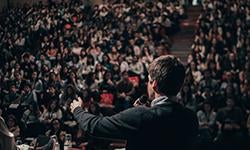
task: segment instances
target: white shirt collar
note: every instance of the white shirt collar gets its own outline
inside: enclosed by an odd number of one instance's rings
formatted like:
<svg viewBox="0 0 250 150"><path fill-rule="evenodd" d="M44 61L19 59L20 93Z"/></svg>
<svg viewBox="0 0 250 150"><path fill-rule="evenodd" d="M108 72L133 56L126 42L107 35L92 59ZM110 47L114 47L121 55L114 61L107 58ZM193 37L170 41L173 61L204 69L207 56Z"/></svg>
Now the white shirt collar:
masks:
<svg viewBox="0 0 250 150"><path fill-rule="evenodd" d="M151 107L157 105L164 103L164 101L168 99L168 97L166 96L162 96L155 98L151 103Z"/></svg>

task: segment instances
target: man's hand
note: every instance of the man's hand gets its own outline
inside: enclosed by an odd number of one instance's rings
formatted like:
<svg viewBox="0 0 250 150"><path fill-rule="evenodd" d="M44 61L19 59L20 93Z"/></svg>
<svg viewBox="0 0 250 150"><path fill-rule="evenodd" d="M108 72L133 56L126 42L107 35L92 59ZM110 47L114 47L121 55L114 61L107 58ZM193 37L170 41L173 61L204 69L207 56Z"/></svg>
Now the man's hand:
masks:
<svg viewBox="0 0 250 150"><path fill-rule="evenodd" d="M142 104L138 98L133 104L134 108L135 107L142 105Z"/></svg>
<svg viewBox="0 0 250 150"><path fill-rule="evenodd" d="M73 100L73 101L70 105L70 109L71 113L73 113L75 109L75 108L83 106L82 105L82 99L79 97L78 96L77 100Z"/></svg>

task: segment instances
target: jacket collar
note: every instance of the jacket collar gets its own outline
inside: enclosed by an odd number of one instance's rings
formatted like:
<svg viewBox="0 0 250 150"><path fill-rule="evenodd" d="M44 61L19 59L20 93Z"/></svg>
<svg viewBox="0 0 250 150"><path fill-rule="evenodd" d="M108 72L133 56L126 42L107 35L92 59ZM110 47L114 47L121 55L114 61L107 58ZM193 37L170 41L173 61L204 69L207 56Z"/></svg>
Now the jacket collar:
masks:
<svg viewBox="0 0 250 150"><path fill-rule="evenodd" d="M153 107L153 106L165 103L168 101L170 101L174 102L176 97L174 96L169 97L165 96L161 96L156 98L151 102L151 107Z"/></svg>
<svg viewBox="0 0 250 150"><path fill-rule="evenodd" d="M162 96L155 98L151 103L151 107L157 105L164 103L167 99L168 101L168 97L166 96Z"/></svg>

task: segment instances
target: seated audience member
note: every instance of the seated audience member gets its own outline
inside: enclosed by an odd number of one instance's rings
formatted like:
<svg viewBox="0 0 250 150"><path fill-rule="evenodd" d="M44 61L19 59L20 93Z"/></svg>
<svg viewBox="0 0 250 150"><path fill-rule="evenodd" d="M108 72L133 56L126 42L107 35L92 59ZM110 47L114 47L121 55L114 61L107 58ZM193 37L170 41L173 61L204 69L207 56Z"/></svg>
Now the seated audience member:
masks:
<svg viewBox="0 0 250 150"><path fill-rule="evenodd" d="M8 128L11 133L13 133L13 134L16 139L19 135L20 137L20 130L16 117L13 115L9 115L7 118L7 122L6 123Z"/></svg>
<svg viewBox="0 0 250 150"><path fill-rule="evenodd" d="M62 122L58 119L54 119L48 124L50 125L48 130L45 133L45 135L50 137L54 135L56 135L56 136L58 140L59 146L60 144L60 149L63 149L64 142L66 133L65 128L64 130Z"/></svg>
<svg viewBox="0 0 250 150"><path fill-rule="evenodd" d="M37 72L33 72L32 74L32 78L30 80L31 86L33 90L34 88L34 90L37 94L41 94L42 93L44 89L43 90L43 85L41 79L38 78L38 73Z"/></svg>
<svg viewBox="0 0 250 150"><path fill-rule="evenodd" d="M247 120L246 126L248 131L248 137L250 140L250 115L248 115Z"/></svg>
<svg viewBox="0 0 250 150"><path fill-rule="evenodd" d="M247 132L247 136L246 143L247 143L246 147L249 147L250 145L250 114L248 114L246 125Z"/></svg>
<svg viewBox="0 0 250 150"><path fill-rule="evenodd" d="M219 109L217 115L216 120L219 126L221 126L220 124L226 121L226 120L228 121L230 120L232 124L233 129L239 130L241 129L243 124L242 124L244 120L244 116L242 111L239 107L235 105L235 103L234 99L230 98L229 97L226 101L226 106L223 108Z"/></svg>
<svg viewBox="0 0 250 150"><path fill-rule="evenodd" d="M87 134L81 129L80 129L79 125L75 134L73 134L73 141L75 141L76 145L78 145L76 146L80 148L84 148L88 145L88 141Z"/></svg>
<svg viewBox="0 0 250 150"><path fill-rule="evenodd" d="M137 56L134 56L132 60L132 63L130 63L129 68L129 70L138 75L142 78L140 79L144 79L145 78L144 73L144 67L141 61L142 60L139 60Z"/></svg>
<svg viewBox="0 0 250 150"><path fill-rule="evenodd" d="M114 103L114 101L116 97L116 89L115 84L112 80L112 75L109 71L105 72L103 81L99 84L100 101L100 103L106 104L109 105L113 105ZM110 95L109 96L109 97L106 96Z"/></svg>
<svg viewBox="0 0 250 150"><path fill-rule="evenodd" d="M46 91L45 90L44 95L39 104L48 107L52 100L53 101L59 101L59 93L57 92L55 84L49 84Z"/></svg>
<svg viewBox="0 0 250 150"><path fill-rule="evenodd" d="M100 116L104 116L103 115L101 111L101 108L98 103L94 102L90 102L90 103L88 107L88 112L90 112L92 114Z"/></svg>
<svg viewBox="0 0 250 150"><path fill-rule="evenodd" d="M204 101L203 106L197 113L197 117L198 117L199 124L200 140L206 140L201 142L212 142L215 135L215 124L216 114L213 109L210 103L209 102L205 102Z"/></svg>
<svg viewBox="0 0 250 150"><path fill-rule="evenodd" d="M89 72L91 73L88 73L85 80L83 84L83 89L88 89L92 92L94 93L98 91L98 82L94 73L93 72Z"/></svg>
<svg viewBox="0 0 250 150"><path fill-rule="evenodd" d="M223 108L219 109L217 114L216 121L220 131L216 141L217 146L223 148L227 147L232 146L231 148L237 148L235 147L242 148L244 140L243 135L243 126L244 116L242 111L239 107L235 106L235 103L233 99L232 98L228 98L226 102L226 106ZM227 144L231 143L230 144L230 145Z"/></svg>
<svg viewBox="0 0 250 150"><path fill-rule="evenodd" d="M191 86L188 84L184 84L183 87L180 92L178 96L177 95L178 100L181 100L180 104L181 103L187 107L188 108L194 111L195 112L198 107L199 103L197 99L193 93L192 92Z"/></svg>
<svg viewBox="0 0 250 150"><path fill-rule="evenodd" d="M51 150L55 149L56 142L50 137L42 135L40 135L32 141L30 145L32 146L30 147L27 148L38 150ZM23 145L22 146L21 144L20 149L24 149L27 147L22 147Z"/></svg>
<svg viewBox="0 0 250 150"><path fill-rule="evenodd" d="M9 89L9 93L4 96L3 100L3 104L6 108L7 107L11 104L19 104L21 99L21 95L17 93L17 89L15 84L11 84Z"/></svg>
<svg viewBox="0 0 250 150"><path fill-rule="evenodd" d="M207 69L204 73L204 78L201 80L199 86L201 94L202 93L204 92L206 88L208 88L212 91L215 92L217 91L219 87L218 88L218 84L211 76L211 72L208 70Z"/></svg>
<svg viewBox="0 0 250 150"><path fill-rule="evenodd" d="M27 110L25 110L21 119L22 124L25 126L23 126L24 130L23 128L25 134L23 135L24 137L29 136L34 137L38 135L38 134L43 132L43 126L41 129L41 126L39 118L41 115L41 113L36 103L32 102L34 103L29 104ZM26 132L28 131L34 131L32 132Z"/></svg>
<svg viewBox="0 0 250 150"><path fill-rule="evenodd" d="M118 105L121 105L122 106L121 110L125 109L129 107L131 107L132 103L133 93L134 95L135 89L132 82L130 82L128 78L128 74L126 71L122 73L121 72L122 78L117 84L118 96Z"/></svg>
<svg viewBox="0 0 250 150"><path fill-rule="evenodd" d="M212 129L213 128L215 124L216 114L213 110L213 109L210 103L208 102L204 102L203 105L202 109L197 112L198 121L199 121L200 128L208 128Z"/></svg>
<svg viewBox="0 0 250 150"><path fill-rule="evenodd" d="M62 117L62 111L59 106L58 101L54 100L52 100L48 106L48 108L44 107L43 106L43 111L39 119L40 119L40 121L46 124L48 124L54 119L61 119Z"/></svg>
<svg viewBox="0 0 250 150"><path fill-rule="evenodd" d="M241 104L243 108L247 114L250 114L250 86L248 85L242 94L241 99Z"/></svg>
<svg viewBox="0 0 250 150"><path fill-rule="evenodd" d="M67 108L70 103L73 97L74 99L77 95L77 92L75 87L71 84L67 84L69 85L66 85L61 95L60 94L60 99L59 103L61 107L62 106L65 110Z"/></svg>
<svg viewBox="0 0 250 150"><path fill-rule="evenodd" d="M16 150L17 148L15 143L15 139L13 134L9 131L2 117L0 117L0 149L3 150Z"/></svg>
<svg viewBox="0 0 250 150"><path fill-rule="evenodd" d="M31 85L28 80L24 85L23 91L22 92L21 105L23 106L27 106L32 103L37 103L37 96L36 92L32 89L31 90Z"/></svg>
<svg viewBox="0 0 250 150"><path fill-rule="evenodd" d="M238 92L239 86L234 80L234 74L231 72L225 72L225 78L226 78L221 84L220 90L222 91L226 91L225 90L229 85L232 86L233 93L231 94L238 95L239 91Z"/></svg>

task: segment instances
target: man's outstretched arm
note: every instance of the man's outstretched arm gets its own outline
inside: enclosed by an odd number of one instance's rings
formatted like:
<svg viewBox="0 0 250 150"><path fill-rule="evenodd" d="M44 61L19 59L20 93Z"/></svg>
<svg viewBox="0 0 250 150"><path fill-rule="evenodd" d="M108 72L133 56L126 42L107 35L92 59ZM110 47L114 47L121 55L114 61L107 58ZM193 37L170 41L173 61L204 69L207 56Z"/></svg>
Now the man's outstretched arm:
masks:
<svg viewBox="0 0 250 150"><path fill-rule="evenodd" d="M71 110L73 113L75 118L79 124L81 128L82 129L87 132L94 136L104 137L109 138L113 138L126 139L126 138L134 135L138 130L143 122L143 116L147 116L145 114L146 107L141 107L131 108L110 117L107 117L97 116L85 111L78 105L77 107L73 108L75 104L71 104ZM79 103L75 101L71 103Z"/></svg>

